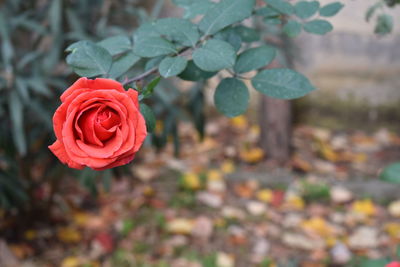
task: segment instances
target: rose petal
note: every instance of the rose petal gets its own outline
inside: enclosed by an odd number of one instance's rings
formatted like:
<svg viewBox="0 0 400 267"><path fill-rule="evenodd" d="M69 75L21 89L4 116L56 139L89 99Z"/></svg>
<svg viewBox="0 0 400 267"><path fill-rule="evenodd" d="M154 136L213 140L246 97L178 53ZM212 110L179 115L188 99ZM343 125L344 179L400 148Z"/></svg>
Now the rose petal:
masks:
<svg viewBox="0 0 400 267"><path fill-rule="evenodd" d="M108 165L103 167L104 168L94 168L94 170L98 170L99 171L103 170L120 166L130 163L134 158L135 156L135 154L130 154L130 155L120 158L112 163Z"/></svg>
<svg viewBox="0 0 400 267"><path fill-rule="evenodd" d="M76 121L75 125L78 124L80 129L81 129L83 134L84 139L83 137L82 141L88 142L95 145L102 147L104 146L100 139L96 136L94 128L99 109L99 105L93 105L88 109L81 111L77 118L74 120Z"/></svg>
<svg viewBox="0 0 400 267"><path fill-rule="evenodd" d="M71 160L69 156L68 156L66 152L63 144L58 140L56 140L53 144L48 147L59 160L65 164L66 164L71 168L79 169L83 169L84 167L84 165L79 164Z"/></svg>

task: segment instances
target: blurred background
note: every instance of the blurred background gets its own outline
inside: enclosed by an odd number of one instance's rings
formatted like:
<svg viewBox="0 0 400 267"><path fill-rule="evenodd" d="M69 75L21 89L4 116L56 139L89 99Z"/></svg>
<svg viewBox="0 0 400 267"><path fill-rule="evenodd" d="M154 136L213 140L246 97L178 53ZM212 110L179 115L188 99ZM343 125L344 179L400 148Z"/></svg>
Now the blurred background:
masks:
<svg viewBox="0 0 400 267"><path fill-rule="evenodd" d="M281 48L281 61L305 74L319 90L296 101L273 100L253 92L251 109L244 115L229 119L215 111L212 97L219 78L197 83L173 79L163 80L156 89L150 103L157 116L156 128L132 164L103 172L71 170L61 164L46 147L54 141L51 118L59 103L58 97L78 77L66 66L64 49L71 43L82 39L97 41L113 35L130 34L142 23L160 17L180 16L184 10L167 0L2 0L0 4L1 67L0 78L0 266L125 266L156 267L335 266L384 266L390 260L400 260L400 170L398 166L390 170L389 177L397 183L389 183L380 178L385 167L400 160L400 19L400 6L378 8L367 23L366 14L379 1L369 0L345 0L343 11L329 19L335 29L324 37L302 33L298 38L289 40L266 29L259 29L269 43ZM392 31L385 35L377 18L380 14L388 14L394 18ZM141 72L148 62L143 62L131 71L132 76ZM320 5L332 2L323 0Z"/></svg>

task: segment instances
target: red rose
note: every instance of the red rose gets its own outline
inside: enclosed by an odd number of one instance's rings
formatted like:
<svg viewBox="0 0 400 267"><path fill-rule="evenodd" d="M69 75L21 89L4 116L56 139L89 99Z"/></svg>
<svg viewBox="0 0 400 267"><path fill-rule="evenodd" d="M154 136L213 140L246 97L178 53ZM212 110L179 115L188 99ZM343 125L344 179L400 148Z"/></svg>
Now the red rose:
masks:
<svg viewBox="0 0 400 267"><path fill-rule="evenodd" d="M393 262L392 262L386 265L385 267L400 267L400 262L395 261Z"/></svg>
<svg viewBox="0 0 400 267"><path fill-rule="evenodd" d="M87 166L96 170L102 170L126 164L132 161L147 135L145 121L139 110L138 95L136 91L131 89L125 91L122 85L114 80L99 78L93 80L85 78L80 78L60 96L62 103L53 116L53 125L57 141L48 148L63 162L72 168L81 169Z"/></svg>

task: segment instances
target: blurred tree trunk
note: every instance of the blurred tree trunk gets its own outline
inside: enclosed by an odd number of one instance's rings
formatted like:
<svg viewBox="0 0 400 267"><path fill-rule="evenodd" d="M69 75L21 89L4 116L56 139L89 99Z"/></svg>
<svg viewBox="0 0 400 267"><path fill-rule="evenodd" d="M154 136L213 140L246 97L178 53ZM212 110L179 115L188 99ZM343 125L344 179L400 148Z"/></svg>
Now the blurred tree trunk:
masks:
<svg viewBox="0 0 400 267"><path fill-rule="evenodd" d="M261 135L260 144L268 158L282 164L286 163L290 157L290 148L292 127L291 123L292 119L291 108L291 104L288 100L273 99L266 96L262 96L259 115L259 120L261 128Z"/></svg>
<svg viewBox="0 0 400 267"><path fill-rule="evenodd" d="M291 152L292 122L292 107L291 102L287 100L275 99L262 95L259 112L259 122L261 130L260 143L261 147L264 151L267 158L282 165L288 162L290 158ZM270 65L273 68L283 67L282 64L287 67L293 68L293 58L292 54L293 50L293 46L292 41L282 34L276 42L279 43L284 54L284 63L281 64L276 62Z"/></svg>

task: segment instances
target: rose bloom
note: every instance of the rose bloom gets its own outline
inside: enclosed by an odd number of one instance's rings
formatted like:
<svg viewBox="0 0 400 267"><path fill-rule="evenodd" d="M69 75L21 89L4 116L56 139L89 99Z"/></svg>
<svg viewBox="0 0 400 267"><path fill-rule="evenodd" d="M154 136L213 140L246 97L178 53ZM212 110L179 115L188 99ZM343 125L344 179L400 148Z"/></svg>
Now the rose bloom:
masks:
<svg viewBox="0 0 400 267"><path fill-rule="evenodd" d="M396 261L392 262L386 265L385 267L400 267L400 262L396 262L398 261L394 262Z"/></svg>
<svg viewBox="0 0 400 267"><path fill-rule="evenodd" d="M130 88L127 92L119 82L109 79L100 78L94 79L80 78L60 96L62 103L57 109L53 117L53 126L57 140L49 148L59 160L71 168L82 169L87 166L95 170L102 170L126 164L132 161L136 153L143 143L147 134L145 121L139 110L138 93Z"/></svg>

